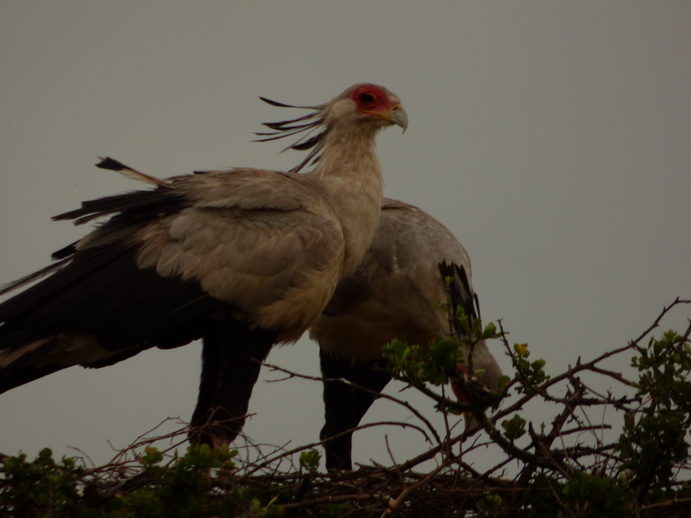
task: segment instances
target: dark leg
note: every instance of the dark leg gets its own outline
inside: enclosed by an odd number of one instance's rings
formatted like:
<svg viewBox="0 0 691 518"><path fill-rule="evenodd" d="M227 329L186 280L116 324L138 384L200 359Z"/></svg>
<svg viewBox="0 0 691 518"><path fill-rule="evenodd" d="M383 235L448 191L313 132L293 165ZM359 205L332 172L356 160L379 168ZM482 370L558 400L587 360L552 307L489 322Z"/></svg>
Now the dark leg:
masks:
<svg viewBox="0 0 691 518"><path fill-rule="evenodd" d="M351 451L352 447L352 429L358 426L361 420L377 396L392 378L382 367L382 362L371 362L353 366L351 361L334 359L320 351L322 378L342 378L368 389L375 394L361 390L339 381L324 381L323 394L325 409L325 424L321 431L320 438L325 440L342 433L342 436L332 439L324 444L327 469L352 469Z"/></svg>
<svg viewBox="0 0 691 518"><path fill-rule="evenodd" d="M275 338L275 333L262 330L251 330L234 322L227 324L221 324L204 338L202 357L202 370L198 400L191 422L190 442L197 444L207 444L216 447L228 444L234 440L243 428L251 395L261 368L261 364L268 355Z"/></svg>

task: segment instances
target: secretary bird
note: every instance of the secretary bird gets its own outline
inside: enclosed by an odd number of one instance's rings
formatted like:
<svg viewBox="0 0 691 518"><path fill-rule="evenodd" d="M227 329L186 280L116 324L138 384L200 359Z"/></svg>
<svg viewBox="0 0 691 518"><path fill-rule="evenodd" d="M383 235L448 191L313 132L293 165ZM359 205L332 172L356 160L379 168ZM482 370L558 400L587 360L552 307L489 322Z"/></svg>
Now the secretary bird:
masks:
<svg viewBox="0 0 691 518"><path fill-rule="evenodd" d="M311 328L310 335L319 343L325 411L325 424L321 432L326 454L327 469L351 469L352 429L357 426L375 399L392 378L382 363L381 347L395 338L411 344L424 345L435 339L449 334L449 321L447 313L434 308L436 303L447 301L442 275L453 277L451 288L453 305L463 307L468 316L475 316L474 295L469 281L471 266L466 250L447 228L431 216L418 208L399 201L385 199L382 206L379 226L373 242L363 262L355 272L341 281L321 317ZM479 341L473 348L472 359L467 360L469 351L465 350L466 365L486 388L496 392L501 370L484 341ZM364 391L342 382L339 377L369 390ZM458 386L452 386L457 395L463 398Z"/></svg>
<svg viewBox="0 0 691 518"><path fill-rule="evenodd" d="M54 253L52 265L6 286L0 295L39 281L0 305L0 393L70 366L105 367L152 347L173 348L202 337L204 370L193 420L193 441L217 446L231 441L243 423L228 420L245 413L248 396L243 393L255 383L259 369L240 369L232 363L235 356L264 360L273 344L295 341L321 314L341 277L351 274L360 264L374 236L379 218L383 180L374 148L377 131L392 124L407 128L407 116L397 96L381 86L359 83L323 105L298 107L314 111L294 120L265 124L277 134L264 134L266 140L318 130L317 135L299 140L292 148L313 150L303 164L316 164L311 173L299 174L245 168L203 172L160 180L130 170L126 171L156 187L84 202L81 208L56 216L56 220L72 219L77 225L103 217L111 217L80 240ZM119 169L122 164L104 159L100 167Z"/></svg>

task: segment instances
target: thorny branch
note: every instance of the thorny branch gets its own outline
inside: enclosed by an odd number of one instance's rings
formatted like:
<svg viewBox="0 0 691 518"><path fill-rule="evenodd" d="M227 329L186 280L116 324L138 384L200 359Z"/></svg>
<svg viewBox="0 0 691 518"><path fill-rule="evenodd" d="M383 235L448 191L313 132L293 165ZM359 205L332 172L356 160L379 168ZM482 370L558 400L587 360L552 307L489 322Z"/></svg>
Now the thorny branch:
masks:
<svg viewBox="0 0 691 518"><path fill-rule="evenodd" d="M531 508L540 475L547 476L553 486L542 487L541 491L552 492L560 505L567 506L562 495L557 495L558 487L587 473L589 477L605 476L616 483L648 488L656 481L654 472L636 481L636 465L625 458L620 441L605 440L604 431L617 432L626 418L635 425L660 404L639 393L640 383L634 376L602 367L601 362L615 357L625 363L646 348L643 343L673 307L691 304L691 300L675 299L640 336L626 345L604 353L589 361L578 360L564 372L535 384L508 342L506 333L499 321L500 338L514 365L515 374L497 408L485 408L471 397L469 403L459 403L419 383L403 379L409 386L430 398L437 411L447 412L443 431L437 431L423 411L416 408L402 396L376 395L408 410L420 422L378 422L358 426L354 432L372 427L414 428L430 446L414 458L399 462L391 450L391 465L362 466L354 472L325 473L304 469L297 456L320 447L320 441L296 447L256 444L246 436L244 446L237 441L233 470L214 478L217 491L230 492L243 488L267 496L264 505L280 505L287 516L319 516L327 506L341 505L348 511L342 515L403 516L437 515L442 516L466 516L477 511L477 502L497 494L503 512L510 510L510 516L533 516ZM120 451L104 466L85 468L84 494L97 495L99 501L135 491L152 482L142 475L141 450L154 445L163 453L165 465L172 466L180 457L178 451L186 441L188 429L184 428L174 433L154 436L162 424L140 436L128 449ZM673 460L671 476L652 501L641 498L626 505L637 506L632 516L678 516L691 506L691 497L665 494L691 481L691 462L687 456ZM617 396L615 391L596 391L579 377L586 372L637 393ZM549 423L529 422L518 415L530 405L556 408ZM457 415L469 409L480 424L455 433ZM322 378L295 373L274 365L267 366L292 378L323 382ZM478 459L485 456L489 447L496 457L491 468L477 469ZM688 354L690 325L682 336L677 353ZM415 471L431 460L435 465L422 472ZM463 452L462 457L450 455L455 446ZM362 390L368 390L343 380L336 380ZM688 429L691 415L684 421ZM518 391L520 386L531 390Z"/></svg>

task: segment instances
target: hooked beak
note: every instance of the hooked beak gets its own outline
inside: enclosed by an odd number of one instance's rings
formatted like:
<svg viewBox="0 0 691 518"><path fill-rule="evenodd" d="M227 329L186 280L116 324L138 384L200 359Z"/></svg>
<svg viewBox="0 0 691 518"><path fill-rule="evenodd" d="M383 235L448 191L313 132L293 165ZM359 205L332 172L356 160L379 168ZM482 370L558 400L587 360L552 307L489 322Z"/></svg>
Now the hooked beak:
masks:
<svg viewBox="0 0 691 518"><path fill-rule="evenodd" d="M396 105L389 111L384 112L374 111L365 111L365 113L373 117L378 118L399 126L403 129L404 134L408 125L408 117L404 108L400 105Z"/></svg>

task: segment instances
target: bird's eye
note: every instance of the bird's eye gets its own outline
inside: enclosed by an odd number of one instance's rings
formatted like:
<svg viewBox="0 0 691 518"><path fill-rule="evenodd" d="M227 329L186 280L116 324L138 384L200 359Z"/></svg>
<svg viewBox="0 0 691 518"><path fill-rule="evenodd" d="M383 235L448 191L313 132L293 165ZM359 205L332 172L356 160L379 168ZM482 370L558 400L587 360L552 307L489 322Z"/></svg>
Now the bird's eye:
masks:
<svg viewBox="0 0 691 518"><path fill-rule="evenodd" d="M364 104L369 104L374 102L376 98L372 95L368 93L361 93L358 98L360 99L358 100Z"/></svg>

